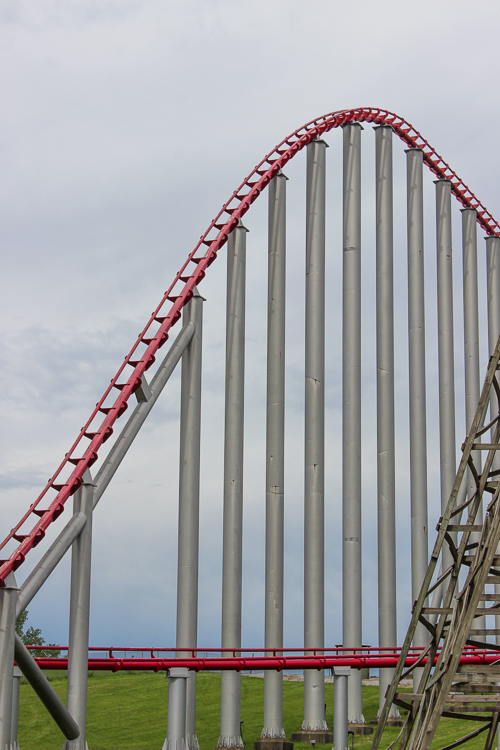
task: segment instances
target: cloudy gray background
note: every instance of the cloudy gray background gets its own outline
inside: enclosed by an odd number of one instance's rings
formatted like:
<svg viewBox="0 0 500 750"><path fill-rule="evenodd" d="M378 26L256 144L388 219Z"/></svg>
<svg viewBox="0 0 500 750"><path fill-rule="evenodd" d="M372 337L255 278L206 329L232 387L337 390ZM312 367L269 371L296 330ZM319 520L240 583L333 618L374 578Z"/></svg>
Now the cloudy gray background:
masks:
<svg viewBox="0 0 500 750"><path fill-rule="evenodd" d="M232 190L273 145L308 120L336 109L374 105L397 112L415 125L498 218L499 10L498 0L428 2L292 0L203 1L133 0L1 0L2 46L2 266L1 283L2 407L1 536L16 522L58 464L189 251ZM175 634L175 608L179 381L175 376L96 511L91 638L92 645L173 645ZM264 454L266 259L266 196L244 218L248 229L248 287L243 644L257 647L263 643ZM302 638L302 535L304 179L305 160L302 154L287 166L289 201L285 643L299 646ZM223 252L199 290L206 296L201 519L200 646L216 646L220 641L224 307L225 258ZM329 644L341 642L340 415L341 134L333 131L328 140L328 328L326 522L326 638ZM369 125L363 134L364 370L364 642L376 643L376 448L374 440L373 200L374 134ZM407 407L404 156L402 144L395 140L397 353L399 631L404 634L409 612L409 505ZM30 606L30 619L50 641L67 642L68 565L66 560ZM430 175L426 183L429 378L436 377L433 189ZM439 515L436 400L434 384L429 391L429 437L430 529ZM38 555L37 549L18 573L20 582ZM455 248L459 249L459 212L454 216ZM461 377L463 353L457 345L457 374ZM461 336L460 303L456 305L457 339ZM463 413L457 425L457 442L463 441ZM456 288L460 292L459 255L456 251ZM480 271L484 277L484 248L480 245Z"/></svg>

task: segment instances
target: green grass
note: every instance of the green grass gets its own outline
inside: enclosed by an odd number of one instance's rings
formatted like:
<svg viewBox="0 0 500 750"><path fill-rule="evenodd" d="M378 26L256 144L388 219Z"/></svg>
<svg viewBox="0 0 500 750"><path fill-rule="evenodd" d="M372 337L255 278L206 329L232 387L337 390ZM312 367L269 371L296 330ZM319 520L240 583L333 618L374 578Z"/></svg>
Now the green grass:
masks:
<svg viewBox="0 0 500 750"><path fill-rule="evenodd" d="M163 674L140 673L124 674L107 674L91 673L88 683L88 709L87 740L90 750L161 750L166 735L167 715L167 680ZM22 684L21 691L18 740L21 750L55 750L62 747L64 738L28 684ZM197 733L201 750L215 750L219 733L220 676L214 673L199 673L197 685ZM253 742L259 738L263 722L263 680L242 675L241 715L245 748L253 750ZM284 728L288 738L301 727L303 708L303 682L284 681ZM442 719L433 748L438 748L477 728L479 723ZM367 721L374 719L378 709L378 687L366 686L363 690L364 714ZM51 678L53 686L65 703L66 680L63 674L54 674ZM333 700L333 686L328 683L325 687L327 708L326 718L328 725L332 726ZM354 738L355 750L368 750L371 743L371 736ZM482 748L487 737L483 734L465 746L471 750ZM389 729L385 732L382 747L386 747L396 737L399 730ZM311 744L295 743L295 750L311 750Z"/></svg>

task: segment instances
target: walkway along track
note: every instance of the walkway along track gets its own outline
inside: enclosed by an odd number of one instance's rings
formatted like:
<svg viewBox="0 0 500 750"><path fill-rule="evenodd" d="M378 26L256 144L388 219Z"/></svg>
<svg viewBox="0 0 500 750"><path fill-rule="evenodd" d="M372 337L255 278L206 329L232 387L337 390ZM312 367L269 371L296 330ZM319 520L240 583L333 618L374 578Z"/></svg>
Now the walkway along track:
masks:
<svg viewBox="0 0 500 750"><path fill-rule="evenodd" d="M81 486L84 473L96 462L101 445L112 436L114 423L127 410L129 397L140 388L146 372L155 361L156 353L168 339L170 330L180 318L182 308L192 297L195 286L199 284L240 220L268 184L292 158L308 144L333 129L354 122L366 122L378 125L389 125L408 147L422 149L424 162L437 178L450 180L452 192L463 207L476 209L478 222L489 236L500 236L500 225L443 159L412 126L396 114L381 109L368 107L334 112L313 120L292 133L279 144L257 165L224 205L188 257L142 331L72 446L42 492L0 545L0 551L12 539L20 543L8 559L0 560L0 586L4 585L6 576L21 566L28 552L42 540L48 527L63 512L66 501ZM22 526L33 521L34 515L38 520L26 534Z"/></svg>

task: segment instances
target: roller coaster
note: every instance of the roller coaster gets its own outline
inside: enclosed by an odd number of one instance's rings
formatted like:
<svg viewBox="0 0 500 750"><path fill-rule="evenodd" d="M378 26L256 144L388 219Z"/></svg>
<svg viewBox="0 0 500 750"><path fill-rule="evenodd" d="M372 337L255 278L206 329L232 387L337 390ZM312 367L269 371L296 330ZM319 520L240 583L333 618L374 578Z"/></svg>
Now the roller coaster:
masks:
<svg viewBox="0 0 500 750"><path fill-rule="evenodd" d="M89 615L93 512L177 365L182 361L179 496L177 631L174 653L134 660L136 667L170 672L167 750L199 750L196 735L196 672L202 669L222 670L220 748L244 747L240 732L240 671L249 668L265 669L264 723L260 744L290 748L282 726L282 669L304 669L304 721L291 740L345 745L344 735L333 735L324 720L324 669L351 667L346 688L346 727L359 734L371 732L363 715L360 668L369 664L380 669L380 714L373 746L378 747L386 724L402 725L399 747L429 748L440 716L454 714L446 702L453 683L495 684L500 626L486 627L500 600L500 572L495 569L500 528L497 517L498 381L500 321L500 226L493 216L425 139L401 117L378 108L340 110L315 119L287 136L254 168L226 202L191 251L49 481L1 543L0 578L0 748L17 748L15 660L65 735L65 748L85 749L87 668L130 669L131 659L110 654L96 660L89 651ZM266 456L265 644L260 657L248 657L241 645L243 468L244 461L246 228L242 220L266 187L269 201ZM287 654L283 641L285 400L286 244L286 164L305 148L307 155L305 248L304 473L304 641L301 654ZM200 657L197 647L197 628L203 299L198 290L224 245L227 251L222 608L221 656ZM328 649L324 634L325 452L325 302L326 133L342 130L342 320L342 648ZM361 466L362 415L361 348L361 124L375 125L375 193L378 553L378 648L366 651L362 641ZM393 134L406 146L407 188L409 466L413 619L404 646L398 649L396 625L396 471L393 237ZM429 564L427 495L426 340L423 185L424 165L436 179L436 246L438 370L441 520L436 545ZM71 548L70 624L67 657L35 660L14 633L15 621ZM455 369L452 197L462 210L462 256L464 391L467 435L457 463ZM74 509L66 525L19 587L16 580L29 553L45 541L52 524L62 515L71 497ZM68 669L67 705L61 702L39 668ZM479 298L477 226L486 233L486 299ZM484 727L487 748L494 746L500 698ZM405 669L414 676L414 697L406 700L396 687ZM158 357L177 323L180 329L164 358ZM481 390L481 359L490 365ZM443 668L452 638L454 661ZM130 406L130 416L120 431L117 427ZM483 508L485 492L493 496Z"/></svg>

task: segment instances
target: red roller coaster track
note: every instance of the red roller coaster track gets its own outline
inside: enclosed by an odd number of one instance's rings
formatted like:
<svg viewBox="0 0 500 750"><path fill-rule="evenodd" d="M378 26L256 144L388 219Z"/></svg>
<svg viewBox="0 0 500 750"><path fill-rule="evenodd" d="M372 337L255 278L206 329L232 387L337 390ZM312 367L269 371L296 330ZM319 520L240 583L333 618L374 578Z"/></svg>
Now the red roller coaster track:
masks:
<svg viewBox="0 0 500 750"><path fill-rule="evenodd" d="M201 282L209 265L213 262L235 227L273 177L307 144L331 130L351 122L364 122L389 125L408 147L422 149L424 162L438 178L450 180L452 193L464 207L477 209L477 221L488 235L500 236L500 225L455 173L419 133L407 121L392 113L376 108L358 108L330 113L306 124L284 139L257 165L223 206L185 262L166 292L64 459L38 497L0 545L0 550L12 539L20 543L7 560L0 560L0 586L4 585L5 577L23 563L27 553L42 540L48 527L62 512L67 499L81 486L84 473L97 460L99 447L112 435L114 422L127 410L129 397L140 387L143 375L154 362L157 351L167 341L170 330L181 316L181 309L193 296L193 288ZM20 530L33 513L39 519L27 534ZM128 376L123 374L127 366L131 367ZM204 254L197 254L203 247L207 248ZM55 491L56 495L48 499L50 491ZM117 390L118 396L113 398L113 388Z"/></svg>
<svg viewBox="0 0 500 750"><path fill-rule="evenodd" d="M371 668L396 668L401 648L374 647L364 646L354 650L347 647L323 648L319 654L304 655L305 649L241 649L237 651L230 649L187 649L183 656L176 656L175 648L107 647L89 647L88 669L100 671L163 671L176 667L182 667L195 671L241 671L327 669L334 667L349 666L356 669ZM499 659L498 648L485 649L466 646L459 662L463 665L483 665L496 664ZM36 651L44 650L47 646L29 646L40 668L52 670L67 670L68 657L36 657ZM428 649L411 648L405 661L406 669L417 664L425 667ZM439 650L434 656L434 664L439 659ZM116 651L122 652L123 656L116 656ZM67 652L68 647L57 647ZM255 657L255 651L261 654ZM96 656L100 652L105 655ZM144 651L149 655L144 657Z"/></svg>

